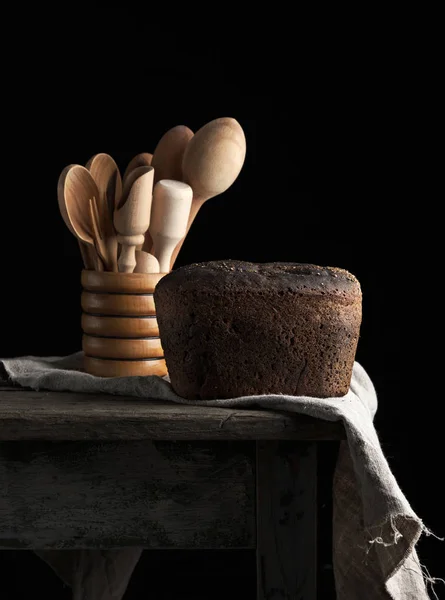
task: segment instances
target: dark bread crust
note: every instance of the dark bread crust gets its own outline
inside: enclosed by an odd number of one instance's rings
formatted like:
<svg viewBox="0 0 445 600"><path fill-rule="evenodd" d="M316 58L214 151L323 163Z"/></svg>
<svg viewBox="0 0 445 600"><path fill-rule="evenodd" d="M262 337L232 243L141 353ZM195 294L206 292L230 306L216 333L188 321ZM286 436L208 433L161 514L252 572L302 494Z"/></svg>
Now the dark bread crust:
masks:
<svg viewBox="0 0 445 600"><path fill-rule="evenodd" d="M161 339L172 386L180 396L190 399L216 399L262 394L283 394L319 397L337 397L346 394L349 388L360 330L362 294L358 280L344 269L297 263L254 263L226 260L187 265L168 274L157 284L154 297Z"/></svg>
<svg viewBox="0 0 445 600"><path fill-rule="evenodd" d="M343 269L331 267L322 267L310 264L281 262L267 263L253 263L236 260L222 260L186 265L164 277L162 286L179 286L183 290L189 289L195 292L214 293L218 294L233 289L240 291L244 289L251 291L257 289L275 291L287 291L322 294L328 290L330 294L343 295L355 294L361 295L359 283L353 275Z"/></svg>

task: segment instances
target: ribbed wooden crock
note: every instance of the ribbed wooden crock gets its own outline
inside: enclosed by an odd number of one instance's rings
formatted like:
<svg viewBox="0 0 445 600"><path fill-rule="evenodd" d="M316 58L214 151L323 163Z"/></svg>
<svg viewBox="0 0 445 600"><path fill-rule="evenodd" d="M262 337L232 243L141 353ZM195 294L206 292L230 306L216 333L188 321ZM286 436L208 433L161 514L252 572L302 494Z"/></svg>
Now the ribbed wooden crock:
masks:
<svg viewBox="0 0 445 600"><path fill-rule="evenodd" d="M81 319L82 333L82 346L84 353L84 371L97 376L108 377L157 375L162 376L168 374L159 334L153 295L156 284L165 274L99 272L90 270L83 270L81 274L82 293L81 298L82 315Z"/></svg>

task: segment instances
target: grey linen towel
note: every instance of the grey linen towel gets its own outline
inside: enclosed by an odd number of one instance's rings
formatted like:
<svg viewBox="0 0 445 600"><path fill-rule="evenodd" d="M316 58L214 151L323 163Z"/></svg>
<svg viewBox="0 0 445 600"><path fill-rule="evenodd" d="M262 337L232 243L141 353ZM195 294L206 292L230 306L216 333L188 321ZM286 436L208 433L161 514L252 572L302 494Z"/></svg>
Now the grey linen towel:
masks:
<svg viewBox="0 0 445 600"><path fill-rule="evenodd" d="M179 403L224 407L248 407L254 404L268 410L277 410L303 414L330 421L342 421L348 438L341 443L334 479L333 544L333 559L337 596L338 600L425 600L429 598L425 582L430 580L424 573L415 549L416 544L422 533L430 534L405 497L393 475L380 445L373 421L377 408L377 396L372 382L362 366L355 362L350 391L344 397L323 399L277 395L256 396L196 402L186 400L175 394L167 377L140 377L100 378L82 372L82 351L66 357L23 357L1 360L2 364L12 382L37 390L67 391L83 393L103 393L166 400ZM140 555L141 549L123 549L106 551L38 551L39 556L46 560L65 582L77 590L74 597L95 600L120 600L123 596L129 580Z"/></svg>

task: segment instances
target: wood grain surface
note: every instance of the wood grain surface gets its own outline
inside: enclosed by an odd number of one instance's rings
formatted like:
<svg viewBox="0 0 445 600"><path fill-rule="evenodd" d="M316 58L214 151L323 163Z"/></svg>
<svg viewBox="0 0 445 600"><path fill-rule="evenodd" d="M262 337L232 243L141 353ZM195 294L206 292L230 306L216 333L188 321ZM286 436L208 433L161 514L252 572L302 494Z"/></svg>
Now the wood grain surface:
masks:
<svg viewBox="0 0 445 600"><path fill-rule="evenodd" d="M121 317L90 315L83 313L81 317L81 326L84 333L94 335L106 337L134 338L155 337L159 337L159 328L156 316L144 317Z"/></svg>
<svg viewBox="0 0 445 600"><path fill-rule="evenodd" d="M103 293L92 293L84 290L81 294L81 306L83 311L90 314L121 316L135 316L139 317L150 316L156 316L153 294L125 294Z"/></svg>
<svg viewBox="0 0 445 600"><path fill-rule="evenodd" d="M9 442L0 444L0 520L0 548L37 548L41 549L108 548L135 546L151 548L253 548L255 544L255 518L254 445L244 442L139 442Z"/></svg>
<svg viewBox="0 0 445 600"><path fill-rule="evenodd" d="M157 400L97 394L83 394L68 392L31 391L18 387L2 387L0 391L0 440L117 440L160 439L195 440L249 439L330 440L343 439L345 435L341 424L318 420L302 415L292 415L268 410L250 409L211 408L206 406L177 404Z"/></svg>
<svg viewBox="0 0 445 600"><path fill-rule="evenodd" d="M99 272L86 270L82 270L81 275L81 284L84 290L101 293L110 292L108 293L140 294L153 293L155 287L158 282L165 274L155 273L125 273Z"/></svg>
<svg viewBox="0 0 445 600"><path fill-rule="evenodd" d="M95 357L107 359L137 359L142 360L150 358L163 358L164 355L160 339L159 337L152 337L133 339L101 337L86 335L82 335L82 348L85 354L91 357Z"/></svg>
<svg viewBox="0 0 445 600"><path fill-rule="evenodd" d="M93 356L84 355L83 362L85 372L100 377L134 377L155 376L164 377L168 374L165 358L146 358L142 360L134 359L118 359L100 358Z"/></svg>
<svg viewBox="0 0 445 600"><path fill-rule="evenodd" d="M317 528L317 474L316 445L312 443L268 442L257 442L257 600L316 600Z"/></svg>

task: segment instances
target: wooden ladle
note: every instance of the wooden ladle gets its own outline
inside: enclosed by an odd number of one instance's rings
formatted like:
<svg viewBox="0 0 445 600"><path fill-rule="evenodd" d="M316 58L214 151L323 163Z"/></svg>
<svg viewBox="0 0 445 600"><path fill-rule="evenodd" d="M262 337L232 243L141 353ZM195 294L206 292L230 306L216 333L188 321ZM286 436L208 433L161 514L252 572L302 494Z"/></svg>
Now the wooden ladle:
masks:
<svg viewBox="0 0 445 600"><path fill-rule="evenodd" d="M186 231L187 234L200 208L205 201L226 191L234 182L238 176L243 166L246 153L246 140L244 132L240 124L234 118L218 118L204 125L190 140L185 150L182 163L183 181L189 184L193 190L193 199ZM172 268L184 240L185 235L173 251L170 268Z"/></svg>
<svg viewBox="0 0 445 600"><path fill-rule="evenodd" d="M96 184L89 171L81 165L73 164L64 168L59 177L58 184L58 204L63 219L68 228L78 239L81 245L85 245L88 249L88 255L93 261L95 269L101 271L106 260L103 249L95 238L90 210L90 199L98 197L99 192Z"/></svg>
<svg viewBox="0 0 445 600"><path fill-rule="evenodd" d="M182 163L185 150L190 140L194 134L192 130L184 125L178 125L168 130L161 138L156 146L151 163L155 170L154 177L154 185L161 180L172 180L183 181ZM145 238L143 249L148 252L153 252L153 241L149 230Z"/></svg>
<svg viewBox="0 0 445 600"><path fill-rule="evenodd" d="M131 173L131 181L127 180L124 189L121 201L116 208L114 215L114 225L118 234L117 238L122 247L118 260L118 266L119 272L132 273L136 265L136 248L144 243L144 235L149 226L152 200L154 168L150 166L145 167L139 167Z"/></svg>
<svg viewBox="0 0 445 600"><path fill-rule="evenodd" d="M106 265L107 270L117 272L117 255L118 245L116 235L113 224L113 218L115 207L120 201L122 194L122 181L118 166L114 160L109 154L101 153L93 156L85 166L90 172L97 186L99 195L96 199L98 228L102 239L106 249L106 254L107 261Z"/></svg>

